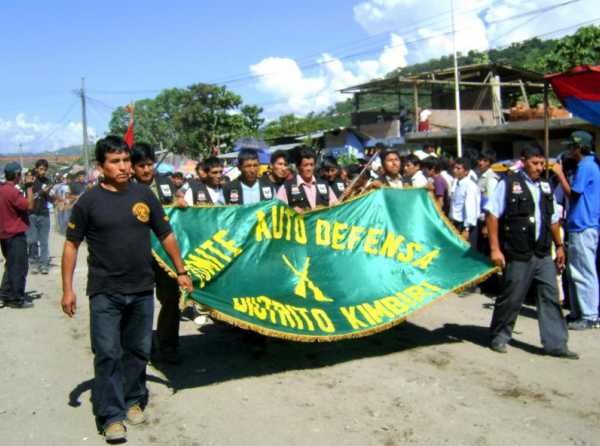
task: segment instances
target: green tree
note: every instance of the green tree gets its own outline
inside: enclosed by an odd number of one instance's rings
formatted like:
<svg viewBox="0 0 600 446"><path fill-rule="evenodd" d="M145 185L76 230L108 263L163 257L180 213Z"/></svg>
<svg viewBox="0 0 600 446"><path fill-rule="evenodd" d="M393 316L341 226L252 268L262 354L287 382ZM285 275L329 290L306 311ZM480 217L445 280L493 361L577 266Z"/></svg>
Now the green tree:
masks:
<svg viewBox="0 0 600 446"><path fill-rule="evenodd" d="M546 54L540 61L538 67L541 72L561 72L566 71L578 65L596 65L600 60L600 27L593 25L581 28L574 34L563 38L558 41L555 50Z"/></svg>
<svg viewBox="0 0 600 446"><path fill-rule="evenodd" d="M250 105L242 105L241 97L223 87L205 84L196 84L184 89L175 88L163 90L156 98L137 101L135 105L135 125L134 136L136 141L142 140L156 146L162 145L170 151L196 156L207 155L212 147L224 145L231 146L238 137L257 135L264 122L262 115L262 108ZM125 133L129 120L129 114L121 107L113 111L109 126L111 133L121 135Z"/></svg>

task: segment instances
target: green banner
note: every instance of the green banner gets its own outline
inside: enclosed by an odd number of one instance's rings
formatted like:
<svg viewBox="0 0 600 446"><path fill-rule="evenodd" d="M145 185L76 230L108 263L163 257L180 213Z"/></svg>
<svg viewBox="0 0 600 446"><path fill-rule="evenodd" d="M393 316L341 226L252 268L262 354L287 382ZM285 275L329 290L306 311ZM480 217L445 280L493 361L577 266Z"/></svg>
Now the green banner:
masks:
<svg viewBox="0 0 600 446"><path fill-rule="evenodd" d="M383 189L333 207L299 214L281 202L274 200L245 206L207 207L181 209L165 208L181 248L183 261L194 282L193 299L211 308L213 316L223 321L267 335L301 341L329 341L362 336L385 330L452 291L477 283L493 271L492 265L460 238L424 189L395 190ZM153 244L155 257L166 270L173 274L173 266L155 238Z"/></svg>

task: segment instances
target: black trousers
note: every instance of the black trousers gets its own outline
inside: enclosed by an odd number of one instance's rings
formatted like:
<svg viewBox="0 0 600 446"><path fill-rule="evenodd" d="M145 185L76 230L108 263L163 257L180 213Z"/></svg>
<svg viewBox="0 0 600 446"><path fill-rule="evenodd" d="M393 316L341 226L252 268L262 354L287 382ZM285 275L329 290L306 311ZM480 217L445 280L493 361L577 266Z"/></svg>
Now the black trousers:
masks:
<svg viewBox="0 0 600 446"><path fill-rule="evenodd" d="M181 313L179 307L179 287L177 281L171 277L154 261L154 266L156 289L156 296L161 305L158 316L156 334L159 350L165 350L177 349L179 342L179 330Z"/></svg>
<svg viewBox="0 0 600 446"><path fill-rule="evenodd" d="M28 272L27 241L25 233L21 233L8 239L0 240L0 245L2 253L6 260L5 268L0 287L0 298L4 300L23 300L25 296L26 277Z"/></svg>
<svg viewBox="0 0 600 446"><path fill-rule="evenodd" d="M542 258L534 256L528 261L508 261L504 276L502 294L497 298L491 324L491 335L493 340L501 342L507 342L511 339L514 326L528 290L532 282L536 287L536 301L541 342L546 351L562 351L566 349L568 337L567 327L559 303L555 264L549 255Z"/></svg>

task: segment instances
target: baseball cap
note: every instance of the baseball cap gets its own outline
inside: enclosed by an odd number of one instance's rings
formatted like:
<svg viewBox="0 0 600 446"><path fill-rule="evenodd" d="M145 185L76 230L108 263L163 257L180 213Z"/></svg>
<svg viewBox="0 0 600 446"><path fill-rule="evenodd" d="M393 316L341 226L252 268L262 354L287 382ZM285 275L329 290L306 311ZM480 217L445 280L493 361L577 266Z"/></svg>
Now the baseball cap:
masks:
<svg viewBox="0 0 600 446"><path fill-rule="evenodd" d="M572 132L568 139L563 142L563 144L571 146L575 146L576 145L589 148L592 148L593 144L593 138L591 134L586 131L580 130Z"/></svg>
<svg viewBox="0 0 600 446"><path fill-rule="evenodd" d="M7 164L6 164L4 168L4 172L5 174L10 173L15 173L23 171L21 165L17 162L11 162Z"/></svg>

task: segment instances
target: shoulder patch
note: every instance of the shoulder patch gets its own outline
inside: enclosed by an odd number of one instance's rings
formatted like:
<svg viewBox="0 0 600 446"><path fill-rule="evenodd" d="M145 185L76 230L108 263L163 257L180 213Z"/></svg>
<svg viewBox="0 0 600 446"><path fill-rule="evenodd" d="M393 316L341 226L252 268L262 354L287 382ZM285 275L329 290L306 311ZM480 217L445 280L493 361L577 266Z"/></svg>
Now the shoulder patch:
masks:
<svg viewBox="0 0 600 446"><path fill-rule="evenodd" d="M134 215L139 221L143 223L147 223L149 221L150 217L150 209L146 203L140 202L138 202L134 204L132 208L132 212Z"/></svg>
<svg viewBox="0 0 600 446"><path fill-rule="evenodd" d="M551 188L549 183L545 181L541 181L540 184L541 189L543 193L547 194L551 193Z"/></svg>
<svg viewBox="0 0 600 446"><path fill-rule="evenodd" d="M262 187L263 197L264 195L265 199L271 199L273 195L272 196L272 191L270 187L266 186L264 187Z"/></svg>
<svg viewBox="0 0 600 446"><path fill-rule="evenodd" d="M170 185L162 184L160 186L161 191L163 195L169 197L172 195L171 192L171 188L168 186Z"/></svg>
<svg viewBox="0 0 600 446"><path fill-rule="evenodd" d="M520 183L518 182L513 182L512 187L512 193L515 194L519 194L523 193L523 191Z"/></svg>

